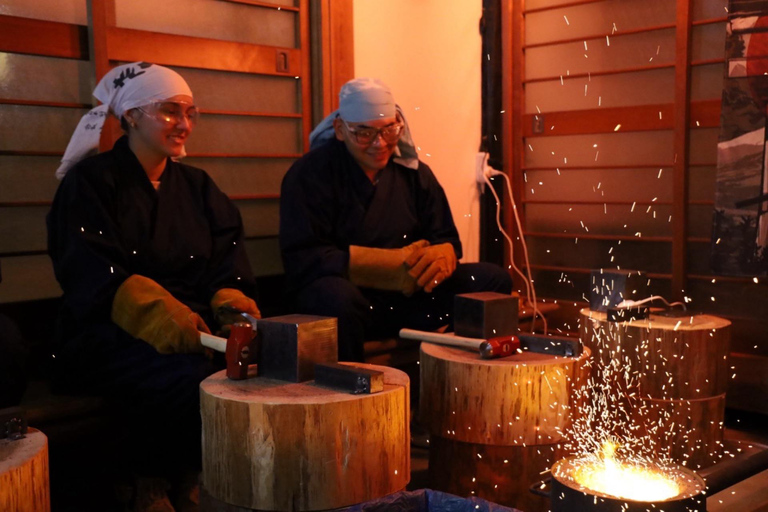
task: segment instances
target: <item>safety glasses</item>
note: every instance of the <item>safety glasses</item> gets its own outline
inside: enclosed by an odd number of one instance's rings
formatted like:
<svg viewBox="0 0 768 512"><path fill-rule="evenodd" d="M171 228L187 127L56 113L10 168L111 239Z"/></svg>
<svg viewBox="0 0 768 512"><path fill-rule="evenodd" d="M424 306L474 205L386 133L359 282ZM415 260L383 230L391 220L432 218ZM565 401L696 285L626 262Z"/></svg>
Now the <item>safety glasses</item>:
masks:
<svg viewBox="0 0 768 512"><path fill-rule="evenodd" d="M148 116L165 125L174 127L186 119L190 126L195 126L200 116L199 109L193 104L185 102L155 101L147 105L136 108Z"/></svg>
<svg viewBox="0 0 768 512"><path fill-rule="evenodd" d="M343 124L359 145L367 145L372 144L380 135L385 142L390 144L398 141L405 125L399 120L395 123L385 126L379 129L365 126L353 128L348 125L347 122L342 119Z"/></svg>

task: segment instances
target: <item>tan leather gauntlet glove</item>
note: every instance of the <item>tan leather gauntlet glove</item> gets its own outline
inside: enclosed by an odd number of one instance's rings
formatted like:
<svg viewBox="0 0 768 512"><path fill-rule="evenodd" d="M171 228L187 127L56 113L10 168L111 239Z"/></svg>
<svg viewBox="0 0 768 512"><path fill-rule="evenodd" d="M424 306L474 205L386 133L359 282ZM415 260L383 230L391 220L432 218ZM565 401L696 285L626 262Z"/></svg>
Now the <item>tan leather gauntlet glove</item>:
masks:
<svg viewBox="0 0 768 512"><path fill-rule="evenodd" d="M129 334L150 344L161 354L198 352L202 354L203 348L200 341L199 330L210 334L210 331L201 317L175 298L164 288L152 279L139 275L132 275L119 287L113 301L111 315L112 320Z"/></svg>
<svg viewBox="0 0 768 512"><path fill-rule="evenodd" d="M416 280L418 287L423 288L428 294L446 279L452 275L456 268L457 262L454 247L449 243L444 243L427 247L421 254L414 253L406 259L405 263L410 268L409 275Z"/></svg>
<svg viewBox="0 0 768 512"><path fill-rule="evenodd" d="M384 249L356 246L350 246L349 273L350 282L358 286L382 290L399 291L406 295L410 295L418 289L415 279L409 275L408 268L405 264L406 259L413 254L422 252L429 244L426 240L420 240L405 247L397 249Z"/></svg>
<svg viewBox="0 0 768 512"><path fill-rule="evenodd" d="M241 290L230 288L222 288L217 291L211 299L210 304L212 310L215 318L220 327L226 332L229 326L234 323L244 321L244 319L239 313L247 313L260 320L261 313L255 301L248 297Z"/></svg>

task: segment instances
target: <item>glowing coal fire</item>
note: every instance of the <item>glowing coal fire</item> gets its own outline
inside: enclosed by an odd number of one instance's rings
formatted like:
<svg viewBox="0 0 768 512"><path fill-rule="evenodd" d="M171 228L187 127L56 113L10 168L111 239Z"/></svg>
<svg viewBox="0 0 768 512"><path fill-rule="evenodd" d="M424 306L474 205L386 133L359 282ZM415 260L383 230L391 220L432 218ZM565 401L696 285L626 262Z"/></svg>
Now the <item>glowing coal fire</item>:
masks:
<svg viewBox="0 0 768 512"><path fill-rule="evenodd" d="M615 458L615 453L618 446L610 441L605 441L602 446L601 453L592 460L583 459L581 463L577 465L572 477L577 483L584 487L602 494L635 501L656 502L667 500L680 494L680 488L677 482L666 475L660 470L650 469L643 465L626 461L620 461Z"/></svg>

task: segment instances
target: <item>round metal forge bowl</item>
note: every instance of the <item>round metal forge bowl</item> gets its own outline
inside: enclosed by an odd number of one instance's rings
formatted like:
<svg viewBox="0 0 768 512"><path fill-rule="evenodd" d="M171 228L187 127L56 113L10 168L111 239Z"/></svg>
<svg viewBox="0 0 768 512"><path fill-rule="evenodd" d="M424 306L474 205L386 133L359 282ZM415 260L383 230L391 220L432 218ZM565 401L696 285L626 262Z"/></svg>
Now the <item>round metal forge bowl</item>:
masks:
<svg viewBox="0 0 768 512"><path fill-rule="evenodd" d="M608 495L582 486L573 479L573 475L577 467L574 456L560 460L554 464L551 471L552 476L550 493L551 503L551 512L661 512L706 512L705 484L702 478L687 468L679 467L671 471L671 475L677 482L682 491L676 496L666 500L653 502L635 501Z"/></svg>

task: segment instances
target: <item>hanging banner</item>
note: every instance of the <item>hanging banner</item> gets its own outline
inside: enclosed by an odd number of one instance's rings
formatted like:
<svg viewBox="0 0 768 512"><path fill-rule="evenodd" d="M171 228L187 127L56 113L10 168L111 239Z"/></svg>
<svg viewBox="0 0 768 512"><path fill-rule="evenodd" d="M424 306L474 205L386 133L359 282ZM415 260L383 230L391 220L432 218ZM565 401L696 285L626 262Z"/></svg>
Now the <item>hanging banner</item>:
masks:
<svg viewBox="0 0 768 512"><path fill-rule="evenodd" d="M768 0L730 0L729 5L729 17L726 40L726 74L722 96L721 129L718 145L718 159L713 226L712 265L714 273L721 275L743 275L758 276L768 274L768 171L766 145L766 117L768 113Z"/></svg>

